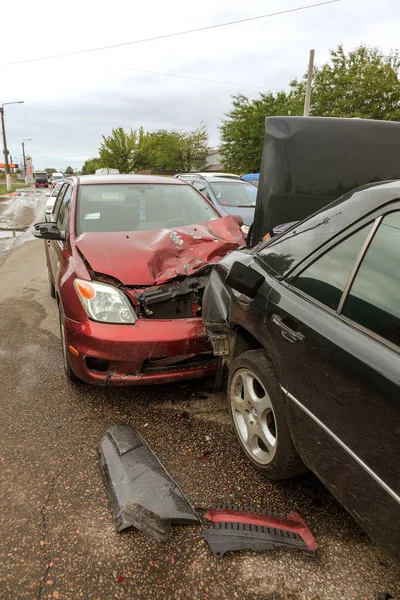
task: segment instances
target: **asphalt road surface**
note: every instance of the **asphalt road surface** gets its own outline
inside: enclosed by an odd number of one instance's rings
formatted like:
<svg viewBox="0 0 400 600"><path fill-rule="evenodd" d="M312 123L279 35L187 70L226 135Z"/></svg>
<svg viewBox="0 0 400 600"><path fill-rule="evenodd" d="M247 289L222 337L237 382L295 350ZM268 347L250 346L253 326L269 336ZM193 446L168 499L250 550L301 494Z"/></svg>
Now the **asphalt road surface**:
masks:
<svg viewBox="0 0 400 600"><path fill-rule="evenodd" d="M375 600L377 591L400 597L400 572L369 539L312 474L296 481L276 483L265 481L242 456L229 421L224 394L213 394L210 380L170 386L106 389L68 384L63 374L56 302L49 297L43 243L31 238L30 231L0 240L0 359L1 363L0 422L1 487L0 598L10 599L109 600L189 599L292 600ZM99 467L98 444L103 432L112 424L124 422L137 427L196 508L220 504L254 505L283 513L295 510L304 517L320 545L316 558L307 557L296 551L282 550L262 553L242 552L215 559L201 535L201 527L175 526L167 545L160 544L133 530L118 535L115 531ZM31 192L12 200L0 200L0 228L24 228L34 219L43 220L44 192Z"/></svg>

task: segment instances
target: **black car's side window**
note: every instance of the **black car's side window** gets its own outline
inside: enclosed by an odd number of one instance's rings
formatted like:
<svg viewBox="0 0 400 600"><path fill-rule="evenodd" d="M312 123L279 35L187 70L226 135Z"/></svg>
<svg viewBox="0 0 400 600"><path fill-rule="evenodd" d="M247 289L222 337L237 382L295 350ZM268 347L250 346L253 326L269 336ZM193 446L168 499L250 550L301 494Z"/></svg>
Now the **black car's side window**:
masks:
<svg viewBox="0 0 400 600"><path fill-rule="evenodd" d="M400 211L387 214L383 219L364 257L345 302L342 313L345 316L400 347Z"/></svg>
<svg viewBox="0 0 400 600"><path fill-rule="evenodd" d="M72 194L72 186L68 186L68 187L64 194L61 202L59 211L57 217L57 224L59 231L65 231L67 227L67 223L69 211L69 206Z"/></svg>
<svg viewBox="0 0 400 600"><path fill-rule="evenodd" d="M358 231L340 243L314 262L299 275L293 283L295 287L332 309L336 310L338 306L349 275L366 239L371 228L372 224L369 224Z"/></svg>

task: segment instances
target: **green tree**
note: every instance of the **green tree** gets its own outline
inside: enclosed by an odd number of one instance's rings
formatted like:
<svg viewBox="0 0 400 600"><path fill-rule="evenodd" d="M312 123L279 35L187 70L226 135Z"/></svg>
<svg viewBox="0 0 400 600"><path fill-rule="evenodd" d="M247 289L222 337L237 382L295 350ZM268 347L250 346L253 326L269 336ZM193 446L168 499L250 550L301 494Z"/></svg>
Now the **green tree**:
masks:
<svg viewBox="0 0 400 600"><path fill-rule="evenodd" d="M179 142L178 147L178 159L179 163L176 169L184 171L198 170L204 167L209 148L209 137L205 126L201 125L200 127L190 132L183 132L178 134L178 138Z"/></svg>
<svg viewBox="0 0 400 600"><path fill-rule="evenodd" d="M400 54L396 52L385 55L378 49L362 45L346 54L341 44L335 49L330 51L330 61L320 66L316 65L311 100L310 115L317 116L366 118L384 120L400 120ZM239 172L259 171L260 166L265 127L265 117L277 115L302 115L304 102L307 74L301 80L291 81L289 92L261 94L254 101L240 94L233 97L232 107L221 127L221 150L226 168Z"/></svg>
<svg viewBox="0 0 400 600"><path fill-rule="evenodd" d="M74 173L74 169L70 166L69 166L64 170L65 174L70 175Z"/></svg>
<svg viewBox="0 0 400 600"><path fill-rule="evenodd" d="M145 132L142 126L139 128L135 159L135 170L157 169L157 160L158 140L157 132Z"/></svg>
<svg viewBox="0 0 400 600"><path fill-rule="evenodd" d="M184 132L176 130L158 130L154 132L142 133L138 146L138 160L141 164L141 168L151 168L159 170L174 171L187 171L200 169L204 166L206 157L208 152L208 134L204 125L190 132Z"/></svg>
<svg viewBox="0 0 400 600"><path fill-rule="evenodd" d="M83 175L94 174L97 169L101 168L101 162L99 158L98 157L94 157L86 160L83 165L81 170L82 174Z"/></svg>
<svg viewBox="0 0 400 600"><path fill-rule="evenodd" d="M172 171L185 171L199 169L204 166L208 150L208 136L205 126L201 124L199 128L189 132L174 130L158 130L146 133L142 127L137 131L132 130L127 133L121 128L113 129L111 136L104 137L99 150L100 155L98 159L91 159L85 162L81 173L93 172L98 168L102 167L117 168L122 173L128 173L133 171L148 169Z"/></svg>
<svg viewBox="0 0 400 600"><path fill-rule="evenodd" d="M400 120L400 55L398 51L385 55L377 48L372 48L362 45L347 53L340 44L336 49L330 51L330 61L324 65L316 67L311 98L310 114L314 116L349 117L367 118L382 120ZM306 74L300 82L296 80L291 83L292 90L296 95L304 97Z"/></svg>
<svg viewBox="0 0 400 600"><path fill-rule="evenodd" d="M55 172L57 172L57 170L53 168L46 168L45 171L46 172L49 174L51 174Z"/></svg>
<svg viewBox="0 0 400 600"><path fill-rule="evenodd" d="M129 173L135 169L137 164L136 157L138 142L138 135L136 131L131 129L129 132L125 132L122 127L113 129L110 136L102 136L103 141L100 146L99 151L100 160L104 167L118 169L120 173Z"/></svg>
<svg viewBox="0 0 400 600"><path fill-rule="evenodd" d="M156 132L157 138L157 147L156 152L157 168L162 170L171 171L183 171L185 170L180 159L181 139L181 133L176 130L160 130Z"/></svg>
<svg viewBox="0 0 400 600"><path fill-rule="evenodd" d="M294 115L299 115L303 112L301 95L296 88L290 93L283 92L261 94L258 98L252 100L241 94L233 96L231 112L225 114L227 118L220 127L222 141L220 148L223 158L223 164L229 170L240 173L259 172L265 129L265 116Z"/></svg>

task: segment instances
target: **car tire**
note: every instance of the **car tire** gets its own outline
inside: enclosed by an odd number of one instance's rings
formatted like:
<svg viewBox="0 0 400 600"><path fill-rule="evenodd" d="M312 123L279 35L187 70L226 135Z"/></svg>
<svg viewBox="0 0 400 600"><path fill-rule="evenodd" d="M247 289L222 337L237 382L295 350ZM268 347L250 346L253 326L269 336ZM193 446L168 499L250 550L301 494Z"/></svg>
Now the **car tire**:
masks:
<svg viewBox="0 0 400 600"><path fill-rule="evenodd" d="M257 470L269 479L278 480L290 478L304 473L307 469L297 452L292 441L285 414L285 399L282 392L273 366L263 350L250 350L238 356L231 365L228 381L228 401L236 435L244 453Z"/></svg>
<svg viewBox="0 0 400 600"><path fill-rule="evenodd" d="M49 293L51 297L51 298L55 299L56 297L56 293L55 286L52 279L49 267L48 270L48 275L49 289Z"/></svg>
<svg viewBox="0 0 400 600"><path fill-rule="evenodd" d="M69 357L69 353L65 336L64 315L62 308L60 303L59 308L59 317L60 335L62 347L64 369L66 376L68 380L74 383L80 383L81 379L74 373L71 366Z"/></svg>

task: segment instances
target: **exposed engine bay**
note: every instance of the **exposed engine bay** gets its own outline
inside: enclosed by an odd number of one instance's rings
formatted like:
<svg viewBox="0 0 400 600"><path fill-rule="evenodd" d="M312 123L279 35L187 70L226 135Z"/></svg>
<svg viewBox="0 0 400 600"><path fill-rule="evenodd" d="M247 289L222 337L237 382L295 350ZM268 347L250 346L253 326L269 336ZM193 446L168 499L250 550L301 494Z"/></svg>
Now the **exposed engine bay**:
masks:
<svg viewBox="0 0 400 600"><path fill-rule="evenodd" d="M197 277L189 277L181 281L160 286L156 288L152 287L144 290L130 290L134 295L135 302L137 303L136 309L141 317L149 319L183 319L201 317L202 301L205 286L209 278L208 274Z"/></svg>

